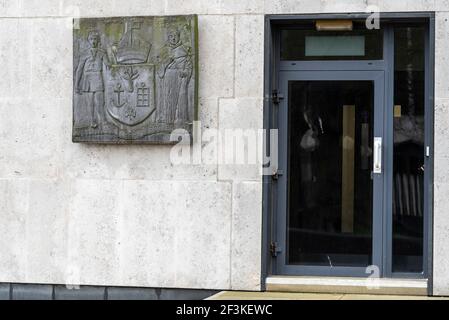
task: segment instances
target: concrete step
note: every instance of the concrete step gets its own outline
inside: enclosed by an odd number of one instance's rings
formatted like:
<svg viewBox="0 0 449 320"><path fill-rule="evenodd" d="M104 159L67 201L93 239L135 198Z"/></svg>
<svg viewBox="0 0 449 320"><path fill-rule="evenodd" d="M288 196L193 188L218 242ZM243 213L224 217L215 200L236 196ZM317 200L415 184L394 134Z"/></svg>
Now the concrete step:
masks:
<svg viewBox="0 0 449 320"><path fill-rule="evenodd" d="M370 295L374 294L381 295L397 295L420 296L428 296L427 283L427 279L398 279L376 278L329 277L271 276L266 279L266 290L276 292L322 293L341 294L355 294Z"/></svg>

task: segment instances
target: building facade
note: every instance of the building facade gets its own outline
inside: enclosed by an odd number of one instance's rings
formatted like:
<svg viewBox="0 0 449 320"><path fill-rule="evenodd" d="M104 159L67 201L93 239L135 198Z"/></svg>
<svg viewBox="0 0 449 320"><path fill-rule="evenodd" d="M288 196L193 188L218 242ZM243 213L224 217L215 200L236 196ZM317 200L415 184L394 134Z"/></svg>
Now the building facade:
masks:
<svg viewBox="0 0 449 320"><path fill-rule="evenodd" d="M407 294L449 295L449 216L448 126L449 103L448 65L449 33L449 0L374 1L364 0L319 1L313 0L181 1L176 0L88 1L36 1L6 0L0 2L0 51L3 73L0 84L0 283L83 286L256 291L263 290L348 290L352 286L368 287L356 281L380 278L379 286ZM202 151L193 162L174 163L173 145L127 144L123 145L72 143L74 58L73 32L78 18L198 15L198 125L193 146ZM225 149L221 139L203 139L209 129L254 131L259 138L261 129L277 129L278 148L279 166L268 175L259 162L220 161L221 153L207 151ZM365 31L368 18L379 19L380 27ZM325 140L328 129L341 140ZM263 154L262 144L256 141L258 157ZM332 115L331 104L338 104L340 111ZM320 144L328 153L317 154ZM400 149L403 142L412 144Z"/></svg>

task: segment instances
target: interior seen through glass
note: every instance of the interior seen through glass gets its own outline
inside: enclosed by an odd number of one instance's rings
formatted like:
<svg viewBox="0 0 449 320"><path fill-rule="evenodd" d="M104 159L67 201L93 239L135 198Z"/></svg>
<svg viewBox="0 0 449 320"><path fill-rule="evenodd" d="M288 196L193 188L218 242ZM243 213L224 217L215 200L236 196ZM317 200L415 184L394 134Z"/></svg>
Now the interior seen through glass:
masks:
<svg viewBox="0 0 449 320"><path fill-rule="evenodd" d="M420 27L395 28L395 65L394 76L395 80L394 95L394 146L393 181L393 253L392 266L393 272L423 272L423 241L424 191L424 91L424 28Z"/></svg>
<svg viewBox="0 0 449 320"><path fill-rule="evenodd" d="M372 160L374 85L372 81L289 81L289 177L288 182L289 202L287 234L287 264L334 266L354 266L361 267L370 265L372 261L372 182L371 178Z"/></svg>

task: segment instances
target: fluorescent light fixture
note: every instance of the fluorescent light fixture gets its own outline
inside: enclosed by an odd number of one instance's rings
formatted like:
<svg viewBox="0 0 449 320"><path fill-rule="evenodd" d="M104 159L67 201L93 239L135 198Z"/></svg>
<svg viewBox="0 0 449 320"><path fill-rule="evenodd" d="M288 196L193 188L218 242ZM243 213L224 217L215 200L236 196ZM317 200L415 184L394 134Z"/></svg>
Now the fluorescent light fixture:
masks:
<svg viewBox="0 0 449 320"><path fill-rule="evenodd" d="M318 31L352 31L353 29L353 24L352 20L316 20L315 23L317 32Z"/></svg>

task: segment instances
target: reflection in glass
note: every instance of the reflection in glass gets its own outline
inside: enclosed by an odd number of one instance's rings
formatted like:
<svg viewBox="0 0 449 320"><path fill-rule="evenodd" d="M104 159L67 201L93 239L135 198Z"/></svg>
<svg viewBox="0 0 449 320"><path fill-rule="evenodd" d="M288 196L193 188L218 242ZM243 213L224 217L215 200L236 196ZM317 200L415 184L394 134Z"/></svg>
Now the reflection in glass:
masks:
<svg viewBox="0 0 449 320"><path fill-rule="evenodd" d="M287 233L287 264L334 266L351 266L364 267L370 265L372 260L372 182L371 178L373 129L373 81L289 81L289 176L288 180L289 206Z"/></svg>
<svg viewBox="0 0 449 320"><path fill-rule="evenodd" d="M394 160L393 183L393 272L423 272L423 234L424 192L423 182L424 168L424 28L418 27L395 28L395 66L394 75L395 79L394 98Z"/></svg>

